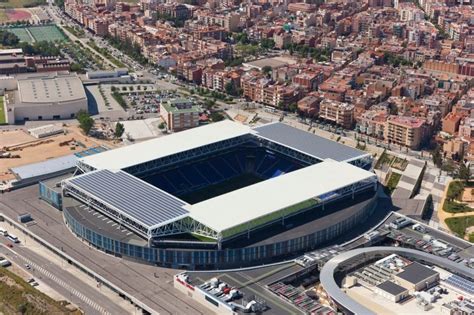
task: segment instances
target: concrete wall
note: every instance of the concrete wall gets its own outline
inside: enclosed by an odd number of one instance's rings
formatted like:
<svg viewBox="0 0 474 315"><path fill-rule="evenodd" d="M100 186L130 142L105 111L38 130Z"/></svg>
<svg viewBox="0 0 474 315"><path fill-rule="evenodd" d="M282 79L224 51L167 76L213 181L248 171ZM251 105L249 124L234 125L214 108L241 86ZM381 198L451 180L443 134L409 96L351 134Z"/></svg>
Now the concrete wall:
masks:
<svg viewBox="0 0 474 315"><path fill-rule="evenodd" d="M42 116L42 120L65 119L70 119L76 117L74 116L81 109L87 111L88 107L87 103L87 99L82 99L84 100L79 100L62 104L54 103L40 104L36 104L17 106L14 105L9 108L13 108L12 109L15 121L23 121L26 117L29 120L40 120L38 116ZM54 118L55 116L59 116L58 118Z"/></svg>
<svg viewBox="0 0 474 315"><path fill-rule="evenodd" d="M396 275L393 277L400 283L398 284L406 288L411 291L419 291L431 286L434 283L439 281L439 274L437 274L423 280L419 282L414 284L401 278Z"/></svg>

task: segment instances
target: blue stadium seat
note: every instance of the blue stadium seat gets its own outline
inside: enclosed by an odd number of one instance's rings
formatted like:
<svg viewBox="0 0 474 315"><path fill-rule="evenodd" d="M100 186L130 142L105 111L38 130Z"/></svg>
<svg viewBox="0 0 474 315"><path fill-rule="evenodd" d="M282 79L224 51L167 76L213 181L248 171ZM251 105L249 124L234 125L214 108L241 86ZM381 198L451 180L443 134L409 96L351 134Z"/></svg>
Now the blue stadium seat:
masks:
<svg viewBox="0 0 474 315"><path fill-rule="evenodd" d="M245 144L221 155L217 156L210 155L206 158L195 161L191 161L190 164L182 165L175 168L145 177L144 180L172 194L177 195L184 194L216 184L243 174L248 171L252 172L256 175L263 178L270 178L279 176L297 169L301 168L302 164L281 154L269 150L252 144Z"/></svg>
<svg viewBox="0 0 474 315"><path fill-rule="evenodd" d="M186 165L179 170L181 170L181 174L183 174L190 184L195 188L204 186L208 184L209 182L195 169L193 165Z"/></svg>
<svg viewBox="0 0 474 315"><path fill-rule="evenodd" d="M200 173L204 175L209 182L213 184L222 181L224 178L219 174L211 167L210 163L204 163L195 166L197 167L200 172Z"/></svg>

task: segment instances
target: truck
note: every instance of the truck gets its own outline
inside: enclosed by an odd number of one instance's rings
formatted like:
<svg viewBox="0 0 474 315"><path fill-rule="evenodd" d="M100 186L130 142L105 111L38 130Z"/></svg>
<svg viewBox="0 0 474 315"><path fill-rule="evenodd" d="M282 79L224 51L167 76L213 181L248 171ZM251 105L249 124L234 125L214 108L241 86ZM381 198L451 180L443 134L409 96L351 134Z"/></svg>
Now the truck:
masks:
<svg viewBox="0 0 474 315"><path fill-rule="evenodd" d="M379 237L380 236L380 232L378 231L372 231L363 235L365 239L370 241L375 239Z"/></svg>
<svg viewBox="0 0 474 315"><path fill-rule="evenodd" d="M408 226L413 223L412 221L406 218L401 217L390 223L390 227L397 230L401 229L407 226Z"/></svg>

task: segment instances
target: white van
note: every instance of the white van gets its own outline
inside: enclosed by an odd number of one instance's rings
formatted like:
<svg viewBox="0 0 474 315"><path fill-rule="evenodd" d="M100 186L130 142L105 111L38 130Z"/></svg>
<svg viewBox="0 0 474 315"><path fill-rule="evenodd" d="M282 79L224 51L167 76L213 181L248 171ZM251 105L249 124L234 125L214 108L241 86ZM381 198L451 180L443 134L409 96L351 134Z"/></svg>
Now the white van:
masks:
<svg viewBox="0 0 474 315"><path fill-rule="evenodd" d="M21 242L17 239L19 238L11 234L10 233L7 237L7 239L8 239L14 243L18 243Z"/></svg>
<svg viewBox="0 0 474 315"><path fill-rule="evenodd" d="M8 236L8 232L2 228L0 228L0 235L3 236Z"/></svg>

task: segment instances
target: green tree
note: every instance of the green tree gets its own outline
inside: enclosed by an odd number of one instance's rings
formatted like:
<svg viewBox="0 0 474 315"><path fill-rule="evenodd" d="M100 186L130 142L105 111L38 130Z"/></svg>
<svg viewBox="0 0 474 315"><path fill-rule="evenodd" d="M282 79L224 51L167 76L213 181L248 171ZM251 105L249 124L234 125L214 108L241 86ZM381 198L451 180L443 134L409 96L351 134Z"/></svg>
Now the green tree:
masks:
<svg viewBox="0 0 474 315"><path fill-rule="evenodd" d="M470 177L470 171L469 167L464 164L466 163L461 162L459 168L459 178L463 180L463 181L467 183L469 181Z"/></svg>
<svg viewBox="0 0 474 315"><path fill-rule="evenodd" d="M210 115L211 120L214 122L216 122L221 121L225 119L224 115L223 115L219 112L212 112Z"/></svg>
<svg viewBox="0 0 474 315"><path fill-rule="evenodd" d="M289 103L288 110L291 112L297 112L295 111L299 108L298 107L296 103L291 103L290 105Z"/></svg>
<svg viewBox="0 0 474 315"><path fill-rule="evenodd" d="M73 72L77 72L80 73L84 72L84 70L82 66L80 64L76 63L72 63L70 66L70 70Z"/></svg>
<svg viewBox="0 0 474 315"><path fill-rule="evenodd" d="M79 125L80 127L87 136L94 124L94 121L86 111L82 110L80 110L77 114L76 116L78 121L79 121Z"/></svg>
<svg viewBox="0 0 474 315"><path fill-rule="evenodd" d="M449 174L453 174L455 170L455 166L453 161L449 159L446 159L442 165L441 169Z"/></svg>
<svg viewBox="0 0 474 315"><path fill-rule="evenodd" d="M231 82L227 82L225 85L225 90L227 94L231 95L235 95L236 91L234 84Z"/></svg>
<svg viewBox="0 0 474 315"><path fill-rule="evenodd" d="M115 130L114 135L116 139L120 138L123 134L125 130L124 125L122 123L118 122L115 127Z"/></svg>
<svg viewBox="0 0 474 315"><path fill-rule="evenodd" d="M248 40L248 35L245 33L234 33L233 36L234 41L239 43L242 44L249 44L250 42L249 38Z"/></svg>
<svg viewBox="0 0 474 315"><path fill-rule="evenodd" d="M264 66L262 69L262 74L263 72L266 76L267 75L272 72L272 67L270 66Z"/></svg>
<svg viewBox="0 0 474 315"><path fill-rule="evenodd" d="M2 45L5 46L16 46L19 42L19 38L14 34L10 32L3 30L1 31L0 32L0 40Z"/></svg>
<svg viewBox="0 0 474 315"><path fill-rule="evenodd" d="M275 43L273 39L269 38L265 38L267 39L262 39L260 43L260 47L265 50L273 49L275 47Z"/></svg>
<svg viewBox="0 0 474 315"><path fill-rule="evenodd" d="M434 164L439 168L443 167L442 166L442 160L443 160L440 148L438 144L432 152L432 159Z"/></svg>

